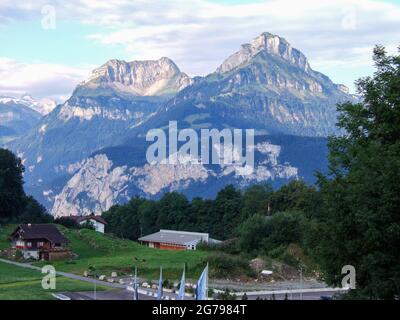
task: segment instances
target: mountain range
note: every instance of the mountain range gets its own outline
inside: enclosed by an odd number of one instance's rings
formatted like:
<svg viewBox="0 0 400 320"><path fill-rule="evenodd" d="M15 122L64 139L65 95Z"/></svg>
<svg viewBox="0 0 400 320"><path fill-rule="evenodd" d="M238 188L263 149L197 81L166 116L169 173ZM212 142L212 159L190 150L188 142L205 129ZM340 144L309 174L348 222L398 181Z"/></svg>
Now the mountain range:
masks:
<svg viewBox="0 0 400 320"><path fill-rule="evenodd" d="M42 116L52 111L56 105L56 101L49 99L43 99L37 100L26 94L25 94L18 98L6 96L0 96L0 144L26 134L31 129L35 127L39 122Z"/></svg>
<svg viewBox="0 0 400 320"><path fill-rule="evenodd" d="M315 170L323 170L326 166L326 136L339 133L336 127L336 103L355 99L344 85L336 84L323 74L313 70L304 54L290 45L284 38L268 33L263 33L229 57L212 73L204 77L192 78L180 71L174 62L168 58L151 61L131 61L111 60L93 71L89 78L78 85L69 99L41 118L24 136L10 142L8 146L22 157L27 170L25 176L27 192L33 194L56 216L79 214L100 213L114 204L125 202L134 195L156 198L168 191L179 190L191 198L197 196L212 197L223 185L232 184L241 187L263 182L279 185L291 179L301 178L313 183ZM147 163L145 155L149 144L145 137L148 130L156 128L165 129L170 121L177 121L179 128L207 129L254 129L256 133L255 142L255 168L253 174L245 175L237 165L210 165L188 162L171 165L154 165Z"/></svg>

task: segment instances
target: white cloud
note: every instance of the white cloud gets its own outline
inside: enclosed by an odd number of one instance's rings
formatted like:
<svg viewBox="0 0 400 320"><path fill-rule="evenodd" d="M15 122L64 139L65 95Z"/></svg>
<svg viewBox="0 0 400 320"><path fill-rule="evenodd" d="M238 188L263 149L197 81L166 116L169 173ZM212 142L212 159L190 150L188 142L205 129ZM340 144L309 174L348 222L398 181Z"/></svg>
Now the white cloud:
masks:
<svg viewBox="0 0 400 320"><path fill-rule="evenodd" d="M86 7L80 8L81 18L87 23L109 27L103 28L89 38L105 45L116 44L123 44L128 55L135 59L147 59L168 56L175 60L182 69L192 75L203 75L213 71L228 56L238 50L240 44L247 42L262 32L268 31L284 37L307 55L312 65L323 70L333 70L336 64L348 63L347 73L351 73L355 61L358 68L370 69L372 49L375 44L381 44L392 48L397 46L400 38L400 6L382 1L370 0L343 0L329 1L311 0L305 1L281 0L272 0L232 6L197 0L183 1L179 0L161 1L119 1L119 5L97 7L102 1L81 1ZM353 74L354 80L363 74ZM335 76L340 79L340 75Z"/></svg>
<svg viewBox="0 0 400 320"><path fill-rule="evenodd" d="M230 5L200 0L114 0L75 0L67 1L56 0L50 2L56 7L58 19L76 19L82 23L98 26L98 31L90 35L89 39L107 46L114 44L122 45L125 51L121 54L132 59L155 59L166 55L176 62L182 70L192 75L204 75L215 70L229 55L238 50L240 44L250 41L262 32L267 31L284 37L293 45L305 53L314 69L327 73L336 81L350 85L355 79L371 71L371 59L372 49L375 44L381 44L393 48L399 44L400 36L400 6L393 3L375 0L340 0L332 1L310 0L305 1L287 0L269 0L238 5ZM4 7L14 15L16 19L40 12L40 7L50 1L40 0L16 7L10 0L3 0L0 6L0 13Z"/></svg>
<svg viewBox="0 0 400 320"><path fill-rule="evenodd" d="M73 90L77 83L83 80L87 77L89 70L82 68L77 68L56 64L48 64L38 63L28 64L20 62L10 58L0 57L0 95L10 95L17 96L27 92L38 98L49 97L59 100L64 100L67 96Z"/></svg>

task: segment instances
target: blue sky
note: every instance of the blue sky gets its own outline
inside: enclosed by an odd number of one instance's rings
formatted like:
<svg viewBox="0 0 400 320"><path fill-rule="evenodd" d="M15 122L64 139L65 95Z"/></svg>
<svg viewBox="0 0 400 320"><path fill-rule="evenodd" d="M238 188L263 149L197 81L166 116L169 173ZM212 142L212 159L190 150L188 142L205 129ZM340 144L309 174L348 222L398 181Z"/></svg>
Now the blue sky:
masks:
<svg viewBox="0 0 400 320"><path fill-rule="evenodd" d="M85 25L73 20L62 20L56 22L56 29L43 29L39 20L22 21L13 22L2 27L2 31L0 35L0 42L2 44L1 54L5 56L20 60L29 63L39 62L54 63L60 63L74 65L78 65L82 63L100 64L109 59L123 50L122 46L118 45L105 46L97 42L88 40L89 35L96 32L96 26Z"/></svg>
<svg viewBox="0 0 400 320"><path fill-rule="evenodd" d="M86 0L22 1L1 0L0 7L0 95L17 95L28 92L37 97L52 97L61 100L67 98L78 83L86 78L91 70L112 58L131 60L157 59L165 55L175 61L181 70L191 75L205 75L213 71L231 54L238 50L241 44L249 42L258 35L266 31L285 37L293 46L301 50L308 58L313 69L324 73L337 83L344 83L354 91L354 79L373 73L371 55L374 44L385 45L392 54L400 43L400 1L356 0L307 1L275 0L256 0L252 1L238 0L156 0Z"/></svg>

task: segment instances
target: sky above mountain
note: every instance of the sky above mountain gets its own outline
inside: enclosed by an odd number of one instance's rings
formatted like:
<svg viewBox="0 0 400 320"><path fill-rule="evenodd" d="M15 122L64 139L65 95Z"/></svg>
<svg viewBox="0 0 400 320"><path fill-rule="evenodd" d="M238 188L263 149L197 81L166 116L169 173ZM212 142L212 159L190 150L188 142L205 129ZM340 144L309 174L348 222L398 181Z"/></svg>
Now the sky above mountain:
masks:
<svg viewBox="0 0 400 320"><path fill-rule="evenodd" d="M312 68L326 74L335 82L347 85L354 91L354 80L373 73L371 55L374 44L385 45L389 52L395 52L400 42L400 1L356 0L307 1L271 0L184 0L118 0L24 1L1 0L0 8L0 95L19 95L27 91L37 97L50 97L62 100L68 97L76 85L87 77L90 71L112 58L127 60L140 60L157 59L166 55L175 61L181 70L191 75L205 75L214 71L224 59L239 49L240 44L246 43L265 31L280 35L285 38L308 57Z"/></svg>

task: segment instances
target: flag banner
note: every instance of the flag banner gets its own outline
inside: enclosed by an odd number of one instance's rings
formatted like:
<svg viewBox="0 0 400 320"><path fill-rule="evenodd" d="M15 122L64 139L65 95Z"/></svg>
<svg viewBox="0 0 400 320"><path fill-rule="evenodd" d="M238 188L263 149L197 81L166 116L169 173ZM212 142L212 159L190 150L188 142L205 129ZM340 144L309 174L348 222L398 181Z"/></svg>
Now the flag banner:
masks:
<svg viewBox="0 0 400 320"><path fill-rule="evenodd" d="M133 285L134 300L139 300L138 289L137 272L137 268L135 268L135 273Z"/></svg>
<svg viewBox="0 0 400 320"><path fill-rule="evenodd" d="M196 289L196 300L207 300L207 296L208 276L208 263L206 267L203 271L198 281Z"/></svg>
<svg viewBox="0 0 400 320"><path fill-rule="evenodd" d="M185 294L185 270L184 268L181 280L180 285L178 296L178 300L184 300Z"/></svg>
<svg viewBox="0 0 400 320"><path fill-rule="evenodd" d="M160 267L160 275L158 287L157 296L157 300L162 300L163 292L163 286L162 281L163 283L162 276L162 267Z"/></svg>

